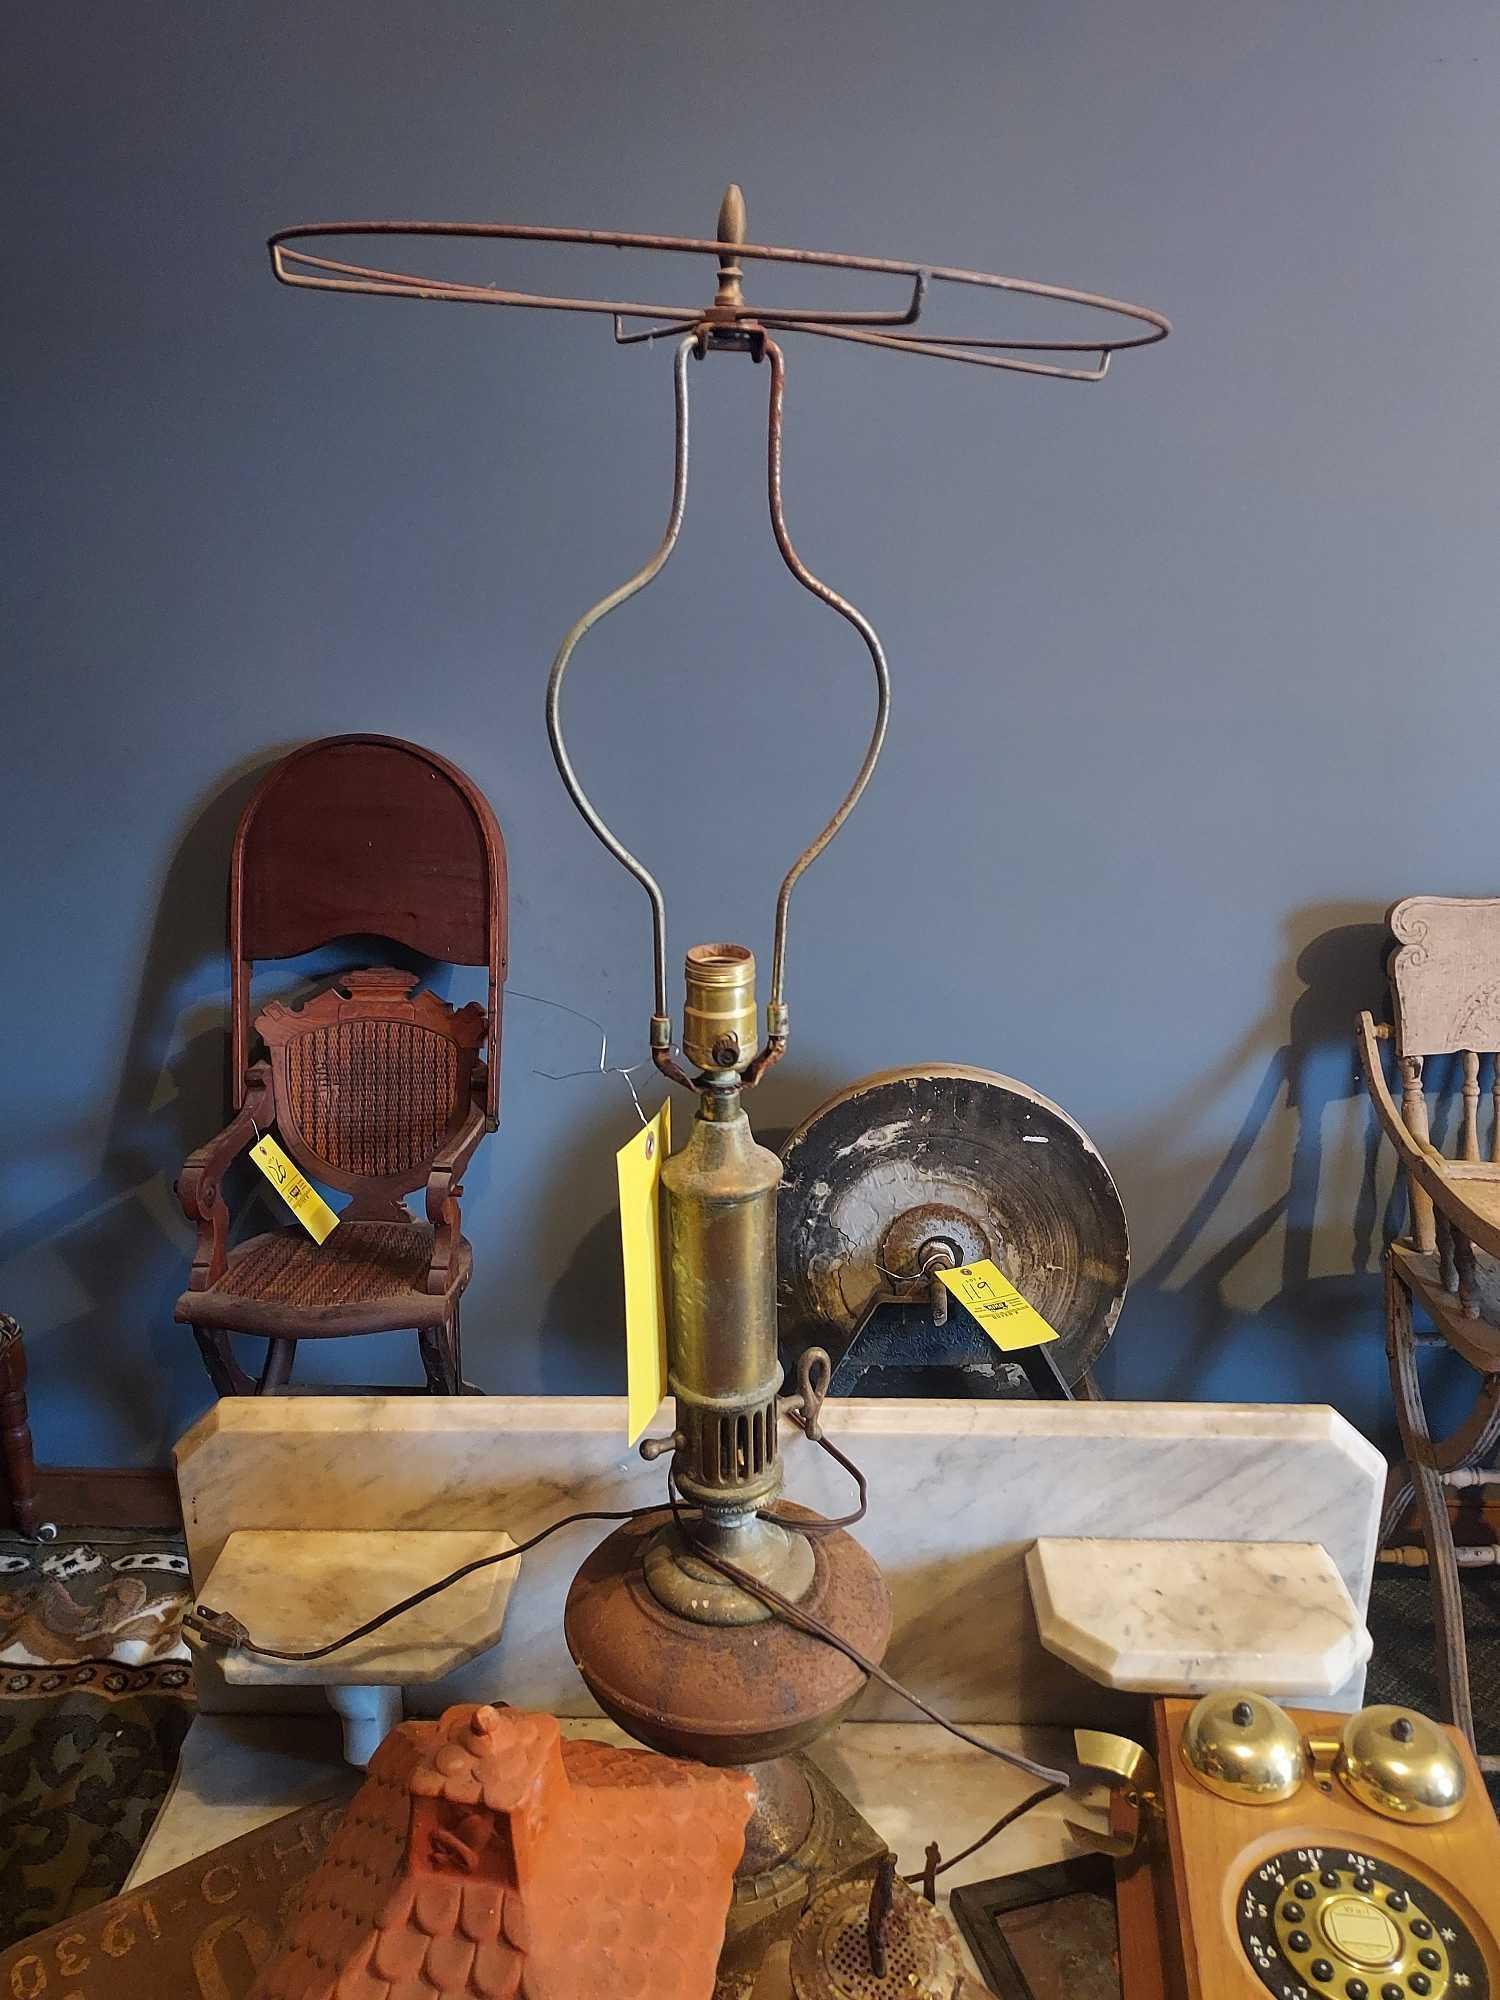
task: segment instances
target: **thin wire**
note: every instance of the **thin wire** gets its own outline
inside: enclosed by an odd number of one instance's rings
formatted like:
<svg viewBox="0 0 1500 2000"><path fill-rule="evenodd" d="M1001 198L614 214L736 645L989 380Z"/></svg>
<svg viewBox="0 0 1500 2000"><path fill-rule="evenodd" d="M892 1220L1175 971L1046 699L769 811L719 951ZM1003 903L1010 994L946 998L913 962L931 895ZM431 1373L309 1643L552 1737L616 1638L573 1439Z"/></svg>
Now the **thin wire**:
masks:
<svg viewBox="0 0 1500 2000"><path fill-rule="evenodd" d="M522 1556L554 1534L570 1526L591 1521L622 1523L669 1511L665 1502L649 1506L619 1511L583 1511L561 1517L516 1546L475 1559L372 1616L357 1627L320 1646L301 1650L267 1647L254 1642L247 1636L233 1640L234 1649L267 1659L298 1663L318 1661L352 1644L479 1571ZM211 1623L222 1615L199 1605L184 1622L212 1640Z"/></svg>
<svg viewBox="0 0 1500 2000"><path fill-rule="evenodd" d="M784 1622L842 1653L848 1660L947 1731L976 1749L1059 1789L1067 1789L1069 1774L988 1742L931 1707L928 1703L835 1631L769 1585L709 1550L700 1543L693 1543L694 1555L772 1609ZM668 1495L675 1523L682 1529L682 1518L672 1474L669 1469Z"/></svg>
<svg viewBox="0 0 1500 2000"><path fill-rule="evenodd" d="M784 564L798 584L854 627L868 651L876 683L876 712L868 743L853 782L823 828L795 859L780 885L775 910L769 1004L779 1014L784 1005L786 943L791 895L802 875L821 854L856 806L875 769L885 739L890 707L889 671L879 636L863 613L808 569L794 546L785 519L782 490L782 445L785 361L778 343L766 336L760 344L770 372L767 432L767 502L773 535ZM657 551L636 574L585 612L568 632L556 656L549 681L546 708L549 738L557 768L578 811L600 842L646 888L652 913L654 1014L659 1020L668 1016L665 900L658 880L607 825L581 785L564 741L560 710L561 685L577 645L597 622L645 588L660 573L676 546L685 512L689 454L689 407L687 365L697 346L694 335L678 343L674 371L676 419L673 493L667 526ZM784 1026L771 1046L771 1060L785 1045ZM752 1064L746 1083L757 1079L761 1069Z"/></svg>
<svg viewBox="0 0 1500 2000"><path fill-rule="evenodd" d="M607 1031L601 1022L583 1012L549 997L532 994L508 985L506 989L507 997L516 997L558 1009L586 1022L599 1032L601 1040L598 1068L586 1067L564 1072L552 1072L533 1067L533 1074L551 1080L566 1080L586 1075L619 1075L624 1079L643 1127L650 1124L631 1079L635 1070L646 1066L644 1062L629 1066L608 1065Z"/></svg>
<svg viewBox="0 0 1500 2000"><path fill-rule="evenodd" d="M358 1641L477 1572L517 1558L562 1529L586 1521L626 1522L670 1511L679 1522L682 1514L673 1496L667 1501L629 1510L580 1512L561 1517L521 1544L473 1560L369 1618L363 1624L318 1647L299 1650L261 1646L247 1635L233 1642L237 1649L260 1657L289 1662L317 1661ZM784 1517L771 1510L764 1510L761 1518L814 1535L856 1524L866 1513L868 1486L863 1474L831 1441L820 1435L815 1441L857 1480L860 1504L851 1514L833 1519ZM220 1615L205 1607L189 1615L207 1621Z"/></svg>
<svg viewBox="0 0 1500 2000"><path fill-rule="evenodd" d="M785 383L785 360L777 343L768 337L763 344L771 379L768 420L767 497L773 536L786 567L802 587L845 619L859 635L868 650L876 684L876 715L864 758L850 788L820 833L805 847L786 874L778 894L774 924L770 1003L778 1007L783 1001L787 927L791 895L801 875L823 852L855 807L873 774L885 738L890 706L889 672L880 639L865 615L807 568L792 542L784 517L782 494L782 419Z"/></svg>
<svg viewBox="0 0 1500 2000"><path fill-rule="evenodd" d="M1032 1793L1005 1813L984 1833L957 1854L945 1860L939 1857L934 1865L901 1877L908 1884L932 1880L969 1858L996 1838L1013 1823L1049 1799L1067 1791L1067 1784L1047 1784Z"/></svg>
<svg viewBox="0 0 1500 2000"><path fill-rule="evenodd" d="M1170 334L1171 321L1153 309L1078 289L951 266L722 240L512 224L475 224L387 220L306 224L278 231L268 242L275 278L292 287L599 313L685 325L703 320L703 308L635 301L556 297L467 284L355 264L287 247L300 239L333 236L400 235L533 241L720 256L727 251L739 260L864 272L1013 294L1085 307L1130 319L1147 330L1113 339L1003 341L936 335L904 339L896 335L873 336L880 344L949 359L1009 367L1023 373L1072 373L1017 358L1025 352L1110 354L1156 343ZM858 329L828 325L828 320L870 318L868 314L831 314L814 325L815 314L789 309L761 311L746 305L741 317L780 320L790 329L848 337ZM964 348L1012 349L1013 358L980 357ZM1093 371L1078 371L1083 380L1094 379Z"/></svg>

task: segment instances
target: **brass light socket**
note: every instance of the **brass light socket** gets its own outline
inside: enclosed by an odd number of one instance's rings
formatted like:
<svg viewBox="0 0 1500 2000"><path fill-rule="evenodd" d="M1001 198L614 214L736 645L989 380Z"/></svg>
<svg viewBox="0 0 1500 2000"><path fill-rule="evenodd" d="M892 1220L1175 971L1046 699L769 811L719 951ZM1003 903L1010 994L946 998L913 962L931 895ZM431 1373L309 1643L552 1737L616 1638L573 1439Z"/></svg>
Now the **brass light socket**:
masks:
<svg viewBox="0 0 1500 2000"><path fill-rule="evenodd" d="M711 943L694 946L685 954L685 998L683 1018L682 1047L688 1058L702 1070L726 1070L744 1065L757 1051L757 1032L754 954L746 947L731 943Z"/></svg>

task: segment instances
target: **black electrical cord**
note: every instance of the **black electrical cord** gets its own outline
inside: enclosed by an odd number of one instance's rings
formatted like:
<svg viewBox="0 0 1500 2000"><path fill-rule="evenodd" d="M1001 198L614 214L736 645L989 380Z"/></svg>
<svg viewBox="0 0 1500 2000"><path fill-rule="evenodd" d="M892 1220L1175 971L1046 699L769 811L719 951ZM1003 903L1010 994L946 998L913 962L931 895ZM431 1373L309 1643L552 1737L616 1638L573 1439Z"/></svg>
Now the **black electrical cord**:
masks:
<svg viewBox="0 0 1500 2000"><path fill-rule="evenodd" d="M665 1503L622 1511L581 1511L560 1518L521 1543L467 1563L321 1646L298 1650L264 1646L254 1642L239 1619L198 1604L183 1618L186 1635L203 1643L224 1645L260 1658L295 1663L316 1662L366 1636L479 1571L519 1557L554 1534L570 1526L589 1521L624 1522L670 1511Z"/></svg>
<svg viewBox="0 0 1500 2000"><path fill-rule="evenodd" d="M934 1900L931 1887L937 1877L970 1857L988 1844L1019 1819L1047 1800L1066 1791L1066 1784L1048 1784L1041 1787L1004 1813L990 1828L957 1854L943 1860L935 1843L927 1849L927 1864L923 1869L901 1877L906 1883L922 1883L929 1901Z"/></svg>
<svg viewBox="0 0 1500 2000"><path fill-rule="evenodd" d="M674 1494L668 1501L634 1509L613 1511L581 1511L559 1518L520 1544L467 1563L385 1609L331 1641L310 1649L287 1649L264 1646L254 1642L240 1620L202 1605L195 1606L183 1620L188 1636L209 1644L222 1644L261 1658L292 1663L314 1663L358 1641L479 1571L519 1557L568 1526L593 1521L620 1523L670 1511L680 1525L681 1511ZM813 1433L800 1413L792 1413L805 1432L855 1480L859 1497L857 1509L841 1517L785 1517L772 1510L762 1510L761 1518L813 1537L857 1524L867 1512L868 1486L862 1471L821 1433Z"/></svg>
<svg viewBox="0 0 1500 2000"><path fill-rule="evenodd" d="M693 1546L694 1555L769 1607L781 1620L838 1651L866 1673L955 1737L1058 1790L1067 1788L1069 1774L988 1742L932 1708L929 1704L839 1634L771 1586L715 1554L700 1543ZM685 1532L675 1484L669 1471L668 1495L675 1523ZM835 1457L843 1456L822 1437L816 1440Z"/></svg>

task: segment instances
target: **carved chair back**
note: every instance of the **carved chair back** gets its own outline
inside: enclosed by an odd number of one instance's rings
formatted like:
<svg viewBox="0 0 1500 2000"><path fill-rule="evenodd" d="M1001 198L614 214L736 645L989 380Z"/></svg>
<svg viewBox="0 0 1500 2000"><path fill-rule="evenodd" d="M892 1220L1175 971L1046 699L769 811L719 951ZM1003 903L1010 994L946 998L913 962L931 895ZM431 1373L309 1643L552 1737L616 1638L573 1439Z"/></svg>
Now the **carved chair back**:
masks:
<svg viewBox="0 0 1500 2000"><path fill-rule="evenodd" d="M358 733L319 740L290 753L267 774L240 815L231 861L230 914L233 1104L243 1104L253 1029L269 1021L284 1040L274 1056L279 1114L299 1139L288 1147L305 1167L343 1188L358 1162L358 1179L416 1186L435 1120L449 1118L451 1093L472 1074L480 1041L488 1043L482 1074L486 1119L492 1130L498 1119L502 994L506 967L507 895L505 847L493 810L470 778L437 754L400 739ZM345 1013L293 1034L284 1008L251 1021L251 972L255 960L297 957L343 938L371 936L392 940L438 961L487 967L488 987L478 1041L471 1041L471 1009L458 1040L437 1024L435 998L419 1020L400 1011L415 979L381 993L367 984L345 995ZM378 1072L382 1090L407 1091L401 1139L375 1109L358 1109ZM345 1076L365 1079L328 1094L335 1062ZM383 996L394 1004L383 1028L376 1003Z"/></svg>
<svg viewBox="0 0 1500 2000"><path fill-rule="evenodd" d="M1480 1058L1500 1050L1500 898L1472 899L1418 896L1396 903L1387 918L1398 945L1389 963L1394 1019L1394 1040L1402 1082L1402 1119L1411 1135L1424 1147L1433 1144L1424 1068L1431 1057L1459 1058L1460 1094L1452 1156L1460 1163L1477 1164L1486 1159L1480 1131ZM1436 1248L1436 1228L1431 1199L1414 1183L1410 1187L1413 1238L1419 1250ZM1500 1163L1500 1063L1497 1059L1490 1087L1493 1110L1488 1149L1489 1163Z"/></svg>
<svg viewBox="0 0 1500 2000"><path fill-rule="evenodd" d="M487 1080L478 1053L486 1031L486 1012L476 1002L455 1010L407 972L378 968L350 973L297 1008L273 1001L253 1024L270 1053L276 1124L281 1143L306 1173L355 1197L344 1214L348 1220L408 1220L402 1197L427 1181L435 1158L463 1127Z"/></svg>

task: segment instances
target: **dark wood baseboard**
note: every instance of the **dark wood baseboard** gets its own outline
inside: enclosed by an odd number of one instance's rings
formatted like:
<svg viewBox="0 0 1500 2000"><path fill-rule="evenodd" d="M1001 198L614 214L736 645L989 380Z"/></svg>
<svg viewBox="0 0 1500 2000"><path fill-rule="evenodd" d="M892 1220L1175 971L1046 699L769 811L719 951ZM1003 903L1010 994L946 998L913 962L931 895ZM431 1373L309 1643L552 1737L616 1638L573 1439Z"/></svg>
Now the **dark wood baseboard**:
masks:
<svg viewBox="0 0 1500 2000"><path fill-rule="evenodd" d="M167 1468L105 1468L37 1465L35 1472L36 1512L39 1523L52 1523L62 1532L84 1527L134 1527L181 1532L182 1522L174 1474Z"/></svg>

